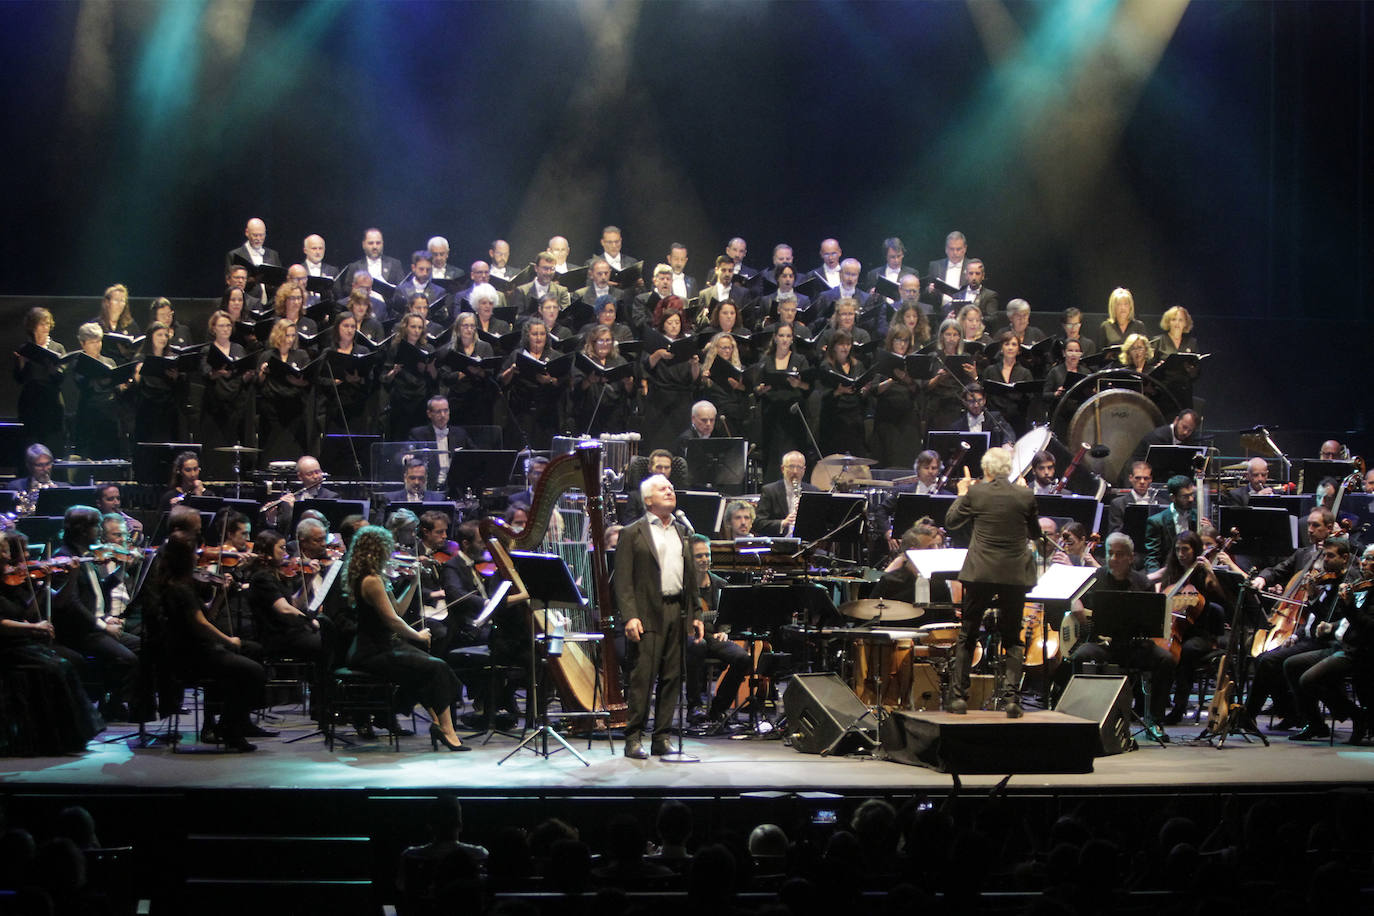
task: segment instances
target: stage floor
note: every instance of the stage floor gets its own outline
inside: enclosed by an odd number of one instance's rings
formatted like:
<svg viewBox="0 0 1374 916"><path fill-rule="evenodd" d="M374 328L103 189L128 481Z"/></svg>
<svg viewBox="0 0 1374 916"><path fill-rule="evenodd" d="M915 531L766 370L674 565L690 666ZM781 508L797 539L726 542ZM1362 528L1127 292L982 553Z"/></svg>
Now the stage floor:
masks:
<svg viewBox="0 0 1374 916"><path fill-rule="evenodd" d="M862 756L830 757L802 754L774 739L687 738L684 750L701 758L695 763L626 760L604 740L569 739L590 764L585 767L564 750L546 759L524 750L501 763L518 741L500 736L468 753L431 752L427 736L403 738L400 752L391 752L383 741L327 751L319 736L288 745L283 739L310 732L314 725L300 715L285 716L280 739L261 739L253 754L173 753L164 746L133 750L124 743L92 743L84 754L62 758L0 758L0 781L7 791L103 792L165 790L307 789L383 791L440 789L474 795L499 794L526 796L685 795L733 796L748 792L905 793L948 790L951 776L928 769ZM1039 794L1091 794L1310 790L1374 784L1374 747L1350 747L1340 743L1349 732L1339 728L1336 745L1288 742L1285 733L1272 733L1270 747L1231 738L1222 749L1186 740L1199 732L1198 726L1174 726L1168 748L1142 743L1138 751L1096 759L1092 774L1017 774L1008 791ZM1000 775L963 776L966 787L992 786ZM102 740L132 730L122 723L107 730Z"/></svg>

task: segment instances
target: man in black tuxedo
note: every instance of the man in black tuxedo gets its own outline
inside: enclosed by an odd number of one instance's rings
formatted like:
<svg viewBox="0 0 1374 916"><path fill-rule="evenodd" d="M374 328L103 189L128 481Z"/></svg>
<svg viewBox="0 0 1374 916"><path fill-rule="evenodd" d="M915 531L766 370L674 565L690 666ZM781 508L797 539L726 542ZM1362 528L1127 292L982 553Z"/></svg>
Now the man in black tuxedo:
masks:
<svg viewBox="0 0 1374 916"><path fill-rule="evenodd" d="M349 288L343 284L352 282L351 278L356 271L364 271L394 287L402 281L405 275L404 267L398 259L384 255L384 240L381 230L374 227L366 230L362 244L364 256L346 266L340 277L340 282L337 286L338 298L344 300Z"/></svg>
<svg viewBox="0 0 1374 916"><path fill-rule="evenodd" d="M1144 436L1132 452L1131 460L1143 460L1147 458L1149 447L1153 445L1195 445L1199 443L1198 435L1200 428L1200 415L1194 410L1190 408L1180 412L1171 423L1156 428Z"/></svg>
<svg viewBox="0 0 1374 916"><path fill-rule="evenodd" d="M755 279L758 281L752 290L755 296L765 295L765 289L771 291L777 288L777 272L783 265L792 265L794 261L794 252L792 246L785 243L778 243L773 249L771 266L759 273Z"/></svg>
<svg viewBox="0 0 1374 916"><path fill-rule="evenodd" d="M1150 516L1146 523L1146 571L1151 572L1164 568L1172 552L1179 532L1186 530L1197 531L1196 513L1194 507L1197 487L1192 479L1181 475L1170 477L1167 486L1171 501L1170 506L1161 512Z"/></svg>
<svg viewBox="0 0 1374 916"><path fill-rule="evenodd" d="M734 263L733 277L740 283L746 285L756 276L757 270L744 264L744 259L747 254L747 243L742 237L734 237L726 244L725 253Z"/></svg>
<svg viewBox="0 0 1374 916"><path fill-rule="evenodd" d="M991 325L992 317L1001 308L997 292L984 286L985 272L984 263L979 259L967 259L964 274L966 281L957 298L961 303L977 305L987 322Z"/></svg>
<svg viewBox="0 0 1374 916"><path fill-rule="evenodd" d="M384 512L386 505L393 503L408 503L441 502L446 500L445 494L428 489L428 463L421 457L413 456L405 459L403 467L403 476L404 486L402 490L385 492L379 497Z"/></svg>
<svg viewBox="0 0 1374 916"><path fill-rule="evenodd" d="M64 487L69 485L55 482L51 476L54 460L52 452L43 443L34 443L25 450L25 460L29 476L17 478L4 485L4 489L19 493L24 493L52 487Z"/></svg>
<svg viewBox="0 0 1374 916"><path fill-rule="evenodd" d="M236 253L255 266L267 265L282 266L277 251L265 247L265 240L267 229L263 220L255 217L248 220L245 226L245 243L227 252L225 259L226 270L233 266Z"/></svg>
<svg viewBox="0 0 1374 916"><path fill-rule="evenodd" d="M672 283L671 288L672 294L677 295L685 301L695 297L698 287L697 280L685 273L685 268L688 261L688 248L680 242L673 242L670 247L667 262L672 269Z"/></svg>
<svg viewBox="0 0 1374 916"><path fill-rule="evenodd" d="M715 279L701 291L699 300L704 314L708 315L713 312L719 302L728 300L734 303L742 321L752 297L743 279L738 276L736 264L727 254L717 258L716 264Z"/></svg>
<svg viewBox="0 0 1374 916"><path fill-rule="evenodd" d="M763 486L758 506L754 529L759 535L776 536L790 536L795 525L800 492L815 492L816 488L803 480L806 469L805 455L798 451L790 451L783 455L781 463L782 478Z"/></svg>
<svg viewBox="0 0 1374 916"><path fill-rule="evenodd" d="M966 388L963 397L966 408L952 428L957 431L990 432L989 446L993 447L1016 442L1015 432L1002 415L996 411L986 409L986 394L981 384L971 383Z"/></svg>
<svg viewBox="0 0 1374 916"><path fill-rule="evenodd" d="M1008 718L1021 718L1020 685L1024 655L1021 637L1022 611L1027 591L1035 584L1036 578L1027 539L1038 539L1040 532L1035 501L1028 488L1008 481L1013 456L1007 448L990 448L981 459L982 480L975 484L967 472L958 484L958 495L947 511L946 526L952 530L973 524L970 545L958 578L964 589L964 608L946 712L966 714L971 656L987 609L995 609L1003 648L1006 653L1001 688Z"/></svg>
<svg viewBox="0 0 1374 916"><path fill-rule="evenodd" d="M603 258L598 257L593 259L589 268L587 285L572 293L573 300L583 302L595 311L598 301L604 297L609 297L619 313L619 303L626 293L610 285L611 265Z"/></svg>
<svg viewBox="0 0 1374 916"><path fill-rule="evenodd" d="M677 436L674 443L673 454L686 460L686 447L688 442L703 439L709 439L714 436L717 416L717 409L712 402L703 400L692 404L689 427Z"/></svg>
<svg viewBox="0 0 1374 916"><path fill-rule="evenodd" d="M906 276L917 276L918 272L914 267L904 265L905 248L901 238L891 237L884 240L884 251L885 265L874 268L867 272L863 286L864 289L870 292L874 290L879 279L884 278L898 285Z"/></svg>
<svg viewBox="0 0 1374 916"><path fill-rule="evenodd" d="M326 247L325 240L319 234L312 234L303 239L304 266L306 267L308 276L333 279L337 277L339 272L336 266L324 262Z"/></svg>
<svg viewBox="0 0 1374 916"><path fill-rule="evenodd" d="M1130 487L1111 501L1108 511L1108 533L1122 530L1124 526L1126 507L1139 504L1154 506L1158 504L1153 495L1151 487L1153 480L1151 467L1147 461L1140 460L1131 462L1128 468Z"/></svg>
<svg viewBox="0 0 1374 916"><path fill-rule="evenodd" d="M617 226L609 225L603 228L601 235L602 252L588 259L586 266L591 267L597 259L604 259L613 270L620 271L640 262L638 259L622 252L622 246L623 240L621 231Z"/></svg>
<svg viewBox="0 0 1374 916"><path fill-rule="evenodd" d="M967 253L967 241L962 232L956 230L948 233L945 244L945 258L930 261L926 276L928 281L939 280L956 289L962 289L967 283L965 257ZM934 305L947 305L951 298L937 292L933 282L927 282L926 299Z"/></svg>
<svg viewBox="0 0 1374 916"><path fill-rule="evenodd" d="M1268 461L1260 457L1254 457L1249 460L1246 467L1246 484L1242 487L1234 487L1223 496L1222 501L1224 505L1245 507L1250 505L1250 496L1272 496L1274 492L1268 483L1269 469Z"/></svg>
<svg viewBox="0 0 1374 916"><path fill-rule="evenodd" d="M688 532L672 517L677 504L673 487L666 477L654 474L640 484L640 494L647 513L623 529L618 542L613 580L617 604L633 659L626 698L630 712L625 729L624 756L639 760L671 752L670 729L681 688L684 620L690 620L693 640L705 638L698 608L698 591ZM641 743L648 719L651 692L654 696L654 721L650 751L646 752Z"/></svg>
<svg viewBox="0 0 1374 916"><path fill-rule="evenodd" d="M827 238L820 244L819 253L822 262L820 266L810 272L803 281L812 277L816 277L826 284L827 288L834 288L840 286L840 265L842 257L842 250L837 239Z"/></svg>
<svg viewBox="0 0 1374 916"><path fill-rule="evenodd" d="M449 425L450 407L448 399L440 394L429 399L426 412L430 423L409 430L408 439L415 441L433 442L438 452L438 465L439 471L437 483L442 490L446 487L451 452L464 448L476 448L475 444L462 427Z"/></svg>
<svg viewBox="0 0 1374 916"><path fill-rule="evenodd" d="M311 455L303 455L298 460L296 466L297 477L301 487L286 493L281 497L278 505L265 513L265 520L268 527L278 528L278 522L288 524L292 518L294 504L297 500L320 499L339 499L339 494L323 485L324 473L318 460Z"/></svg>
<svg viewBox="0 0 1374 916"><path fill-rule="evenodd" d="M491 242L488 253L488 262L490 266L490 275L502 279L513 279L520 271L520 267L509 263L510 249L508 242L502 239L496 239Z"/></svg>
<svg viewBox="0 0 1374 916"><path fill-rule="evenodd" d="M840 282L838 286L828 290L817 297L815 305L816 316L812 325L813 329L820 330L824 322L828 321L834 310L835 302L848 297L857 301L860 313L867 307L870 295L858 288L862 264L855 259L844 259L840 266Z"/></svg>
<svg viewBox="0 0 1374 916"><path fill-rule="evenodd" d="M430 253L426 250L416 250L411 257L411 273L398 284L390 303L390 317L398 318L408 313L411 299L417 295L424 295L433 308L435 302L445 295L445 291L432 281L433 263Z"/></svg>

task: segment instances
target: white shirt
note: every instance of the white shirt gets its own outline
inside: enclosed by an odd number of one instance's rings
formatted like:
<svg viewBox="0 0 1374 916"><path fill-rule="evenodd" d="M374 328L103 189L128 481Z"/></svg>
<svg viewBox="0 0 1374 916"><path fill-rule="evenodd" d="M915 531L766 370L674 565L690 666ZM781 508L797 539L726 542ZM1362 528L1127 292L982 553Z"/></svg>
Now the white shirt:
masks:
<svg viewBox="0 0 1374 916"><path fill-rule="evenodd" d="M685 281L685 274L681 273L673 273L673 294L678 296L684 299L688 298L688 294Z"/></svg>
<svg viewBox="0 0 1374 916"><path fill-rule="evenodd" d="M435 434L436 447L439 452L438 459L439 470L438 483L442 486L446 480L449 464L448 428L432 427Z"/></svg>
<svg viewBox="0 0 1374 916"><path fill-rule="evenodd" d="M383 263L381 259L365 258L367 269L370 275L376 279L385 279L383 271Z"/></svg>
<svg viewBox="0 0 1374 916"><path fill-rule="evenodd" d="M962 274L965 262L961 261L957 263L948 262L945 275L943 279L946 284L957 288L961 286Z"/></svg>
<svg viewBox="0 0 1374 916"><path fill-rule="evenodd" d="M918 481L914 492L918 495L928 495L937 493L936 483L928 484Z"/></svg>
<svg viewBox="0 0 1374 916"><path fill-rule="evenodd" d="M489 271L490 275L493 276L504 279L509 279L508 272L508 268L504 267L496 267L492 266Z"/></svg>
<svg viewBox="0 0 1374 916"><path fill-rule="evenodd" d="M318 263L311 262L307 260L305 265L309 276L319 277L324 276L322 272L322 262Z"/></svg>
<svg viewBox="0 0 1374 916"><path fill-rule="evenodd" d="M889 267L885 268L883 276L887 279L895 283L901 279L901 268L893 268Z"/></svg>
<svg viewBox="0 0 1374 916"><path fill-rule="evenodd" d="M840 298L856 298L857 287L852 287L846 288L842 286L839 287L840 293Z"/></svg>
<svg viewBox="0 0 1374 916"><path fill-rule="evenodd" d="M248 244L247 248L250 259L255 266L262 266L264 259L264 249L260 248L255 248Z"/></svg>
<svg viewBox="0 0 1374 916"><path fill-rule="evenodd" d="M725 301L730 299L730 290L734 287L724 287L718 281L714 287L717 301Z"/></svg>
<svg viewBox="0 0 1374 916"><path fill-rule="evenodd" d="M623 269L622 262L622 255L618 255L613 257L603 252L601 257L608 262L614 270L619 271Z"/></svg>
<svg viewBox="0 0 1374 916"><path fill-rule="evenodd" d="M670 517L666 524L652 513L648 515L649 530L659 562L661 573L661 592L665 595L676 595L683 591L684 575L684 565L682 555L682 539Z"/></svg>
<svg viewBox="0 0 1374 916"><path fill-rule="evenodd" d="M554 271L559 274L564 274L568 272L568 266L566 261L561 263L555 264Z"/></svg>
<svg viewBox="0 0 1374 916"><path fill-rule="evenodd" d="M823 266L821 270L821 275L829 287L834 288L840 286L840 272L838 266L833 270L827 267Z"/></svg>
<svg viewBox="0 0 1374 916"><path fill-rule="evenodd" d="M968 416L968 424L970 432L982 432L984 428L985 413L981 413L976 417L970 414Z"/></svg>

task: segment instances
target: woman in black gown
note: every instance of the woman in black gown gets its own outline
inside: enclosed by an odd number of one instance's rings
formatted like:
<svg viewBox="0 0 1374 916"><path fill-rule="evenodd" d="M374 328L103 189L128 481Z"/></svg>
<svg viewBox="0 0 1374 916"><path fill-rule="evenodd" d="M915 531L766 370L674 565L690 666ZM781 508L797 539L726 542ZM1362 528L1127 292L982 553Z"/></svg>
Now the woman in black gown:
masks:
<svg viewBox="0 0 1374 916"><path fill-rule="evenodd" d="M174 307L170 300L165 297L156 297L150 305L149 323L156 322L163 324L171 330L170 345L176 347L187 347L193 343L190 328L186 325L176 321Z"/></svg>
<svg viewBox="0 0 1374 916"><path fill-rule="evenodd" d="M523 353L535 359L546 361L558 355L548 347L548 330L542 320L532 319L524 325L522 347L509 356L499 377L500 383L507 388L512 422L519 428L508 430L506 442L518 442L523 438L530 448L540 450L549 448L559 425L559 410L564 388L561 380L545 372L519 371L519 355Z"/></svg>
<svg viewBox="0 0 1374 916"><path fill-rule="evenodd" d="M679 434L687 427L701 365L700 357L694 354L690 359L675 361L668 349L660 347L651 351L646 345L641 361L643 376L643 429L645 449L671 448ZM684 303L680 297L670 296L656 307L652 326L668 341L673 342L685 336L683 311Z"/></svg>
<svg viewBox="0 0 1374 916"><path fill-rule="evenodd" d="M963 392L966 385L977 380L976 371L972 365L966 366L964 377L960 378L947 366L942 365L925 384L924 413L927 431L952 429L963 409ZM951 357L963 354L963 339L961 329L956 319L945 319L940 325L935 353L941 356Z"/></svg>
<svg viewBox="0 0 1374 916"><path fill-rule="evenodd" d="M451 710L459 691L457 676L445 661L433 657L426 651L430 642L429 629L415 630L401 617L415 596L414 577L409 577L399 597L394 594L385 573L396 543L387 529L368 525L355 533L344 561L344 598L353 606L359 629L348 655L348 664L397 684L397 712L407 714L417 702L423 705L431 719L430 738L435 751L441 743L450 750L467 750L455 732Z"/></svg>
<svg viewBox="0 0 1374 916"><path fill-rule="evenodd" d="M912 467L922 439L919 397L921 384L903 368L884 372L880 361L878 379L872 390L874 415L873 422L873 453L881 467ZM914 350L911 328L904 322L894 321L889 327L883 349L903 358Z"/></svg>
<svg viewBox="0 0 1374 916"><path fill-rule="evenodd" d="M66 453L66 437L64 429L65 410L62 393L63 366L26 358L16 351L13 377L19 388L17 403L17 415L24 428L24 445L43 443L57 455ZM50 337L55 321L50 311L41 307L28 309L24 321L26 341L59 357L66 354L65 347Z"/></svg>
<svg viewBox="0 0 1374 916"><path fill-rule="evenodd" d="M717 409L717 420L726 436L754 438L753 423L753 404L746 378L742 374L744 367L738 342L732 333L722 331L714 336L705 348L702 372L699 378L698 397L712 403ZM722 375L720 382L711 375L717 360L722 360L742 373L739 377Z"/></svg>
<svg viewBox="0 0 1374 916"><path fill-rule="evenodd" d="M257 379L258 383L257 414L261 459L265 462L276 460L295 460L305 453L308 439L309 397L310 381L284 370L286 366L302 370L309 362L308 354L297 346L296 325L287 319L277 319L270 335L268 348L259 356Z"/></svg>
<svg viewBox="0 0 1374 916"><path fill-rule="evenodd" d="M250 712L265 705L266 671L260 663L242 654L243 644L239 637L227 635L210 622L193 578L196 546L194 538L188 532L174 531L160 550L160 561L151 574L157 578L153 592L160 598L161 621L166 626L171 658L178 675L189 680L214 679L215 687L209 698L219 700L223 711L213 729L227 749L239 752L253 752L257 747L247 741L246 734L253 729Z"/></svg>
<svg viewBox="0 0 1374 916"><path fill-rule="evenodd" d="M316 395L321 428L324 433L363 433L371 430L372 396L375 390L375 365L370 364L359 371L335 371L327 366L319 372L316 378ZM364 356L372 351L358 339L358 322L352 312L342 312L329 333L332 340L329 350L345 355Z"/></svg>
<svg viewBox="0 0 1374 916"><path fill-rule="evenodd" d="M180 426L183 389L181 373L174 369L169 369L164 372L148 372L148 357L172 357L171 345L172 331L167 325L155 321L147 327L141 351L142 360L134 378L136 397L135 442L182 442Z"/></svg>
<svg viewBox="0 0 1374 916"><path fill-rule="evenodd" d="M426 319L412 312L402 318L396 328L396 335L387 351L381 377L388 390L386 426L388 441L401 441L407 438L410 428L427 425L426 402L436 392L438 381L437 370L433 358L419 363L411 363L399 358L400 344L404 342L429 355L433 350L425 339Z"/></svg>
<svg viewBox="0 0 1374 916"><path fill-rule="evenodd" d="M464 427L493 424L495 396L493 373L475 366L458 367L447 359L450 353L456 353L474 359L488 359L494 355L491 345L477 337L477 317L471 312L460 312L455 322L449 341L444 344L438 357L440 389L448 397L451 408L451 423Z"/></svg>
<svg viewBox="0 0 1374 916"><path fill-rule="evenodd" d="M863 389L842 382L830 375L823 375L821 401L818 427L820 447L825 455L846 453L864 457L868 455L865 431L865 401ZM863 362L852 355L853 339L846 329L833 329L824 360L825 367L843 376L856 379L863 374L866 368Z"/></svg>
<svg viewBox="0 0 1374 916"><path fill-rule="evenodd" d="M1135 334L1146 335L1146 329L1144 323L1135 317L1133 293L1124 288L1117 288L1110 294L1107 312L1109 317L1100 324L1097 330L1096 344L1099 350L1123 345L1127 337Z"/></svg>
<svg viewBox="0 0 1374 916"><path fill-rule="evenodd" d="M130 387L128 382L117 383L107 374L86 371L87 362L78 356L73 371L78 399L74 420L73 438L77 453L92 459L105 459L118 457L120 453L120 412L117 405L117 395ZM110 369L115 368L115 360L101 354L103 334L98 324L89 321L78 328L78 340L85 355Z"/></svg>
<svg viewBox="0 0 1374 916"><path fill-rule="evenodd" d="M79 752L103 727L81 682L78 670L83 654L54 642L54 626L43 614L45 584L32 585L27 577L27 538L17 531L6 531L0 543L6 579L19 578L20 584L0 583L0 688L6 697L0 702L0 757L16 749L10 742L18 739L42 755Z"/></svg>
<svg viewBox="0 0 1374 916"><path fill-rule="evenodd" d="M1160 321L1160 327L1165 332L1151 341L1156 353L1162 360L1179 353L1199 353L1198 344L1192 333L1193 320L1187 309L1182 306L1173 306L1166 310ZM1159 374L1162 383L1171 393L1181 409L1193 407L1193 384L1198 375L1198 363L1194 361L1176 366L1172 365Z"/></svg>
<svg viewBox="0 0 1374 916"><path fill-rule="evenodd" d="M211 360L211 350L228 360L240 360L246 356L244 346L230 340L234 325L233 320L226 310L213 311L207 324L208 343L201 358L200 369L203 384L200 414L200 437L207 476L219 480L230 478L233 472L233 456L216 450L223 447L245 444L245 430L248 384L253 375L252 369L233 372L223 366L215 367Z"/></svg>
<svg viewBox="0 0 1374 916"><path fill-rule="evenodd" d="M587 370L586 366L575 363L572 371L570 391L571 411L575 432L596 437L603 433L617 433L626 431L628 422L628 407L634 384L633 374L615 382L607 382L602 375ZM627 361L619 353L611 327L597 324L589 333L581 353L598 366L608 370L625 365Z"/></svg>
<svg viewBox="0 0 1374 916"><path fill-rule="evenodd" d="M816 459L800 415L792 413L794 405L804 410L804 402L811 385L802 380L801 373L810 368L808 360L793 350L795 331L792 325L783 324L776 328L761 361L754 369L754 391L759 400L764 477L767 482L781 477L781 458L787 452L795 450Z"/></svg>

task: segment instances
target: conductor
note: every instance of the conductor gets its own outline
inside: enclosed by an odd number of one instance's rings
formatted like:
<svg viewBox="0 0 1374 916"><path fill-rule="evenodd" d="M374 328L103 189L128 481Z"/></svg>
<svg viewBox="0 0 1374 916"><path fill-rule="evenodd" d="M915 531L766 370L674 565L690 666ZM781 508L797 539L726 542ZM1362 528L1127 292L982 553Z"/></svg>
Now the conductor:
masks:
<svg viewBox="0 0 1374 916"><path fill-rule="evenodd" d="M647 514L622 529L617 546L614 582L616 603L635 659L630 674L627 700L629 716L625 729L624 756L640 760L649 758L641 743L648 717L651 691L657 678L651 751L655 755L670 753L669 733L682 682L683 608L692 608L693 641L703 639L703 625L697 614L697 580L687 532L674 520L675 492L667 477L655 474L640 483L640 492Z"/></svg>
<svg viewBox="0 0 1374 916"><path fill-rule="evenodd" d="M1008 718L1021 718L1020 683L1025 650L1021 640L1022 611L1027 591L1036 583L1032 556L1026 539L1040 536L1034 498L1027 487L1008 481L1013 457L1008 447L988 449L981 461L983 479L975 484L967 474L958 482L958 495L947 512L946 528L956 529L973 522L970 546L958 578L963 585L964 607L947 712L966 714L971 656L986 608L995 609L1005 660L1001 690Z"/></svg>

